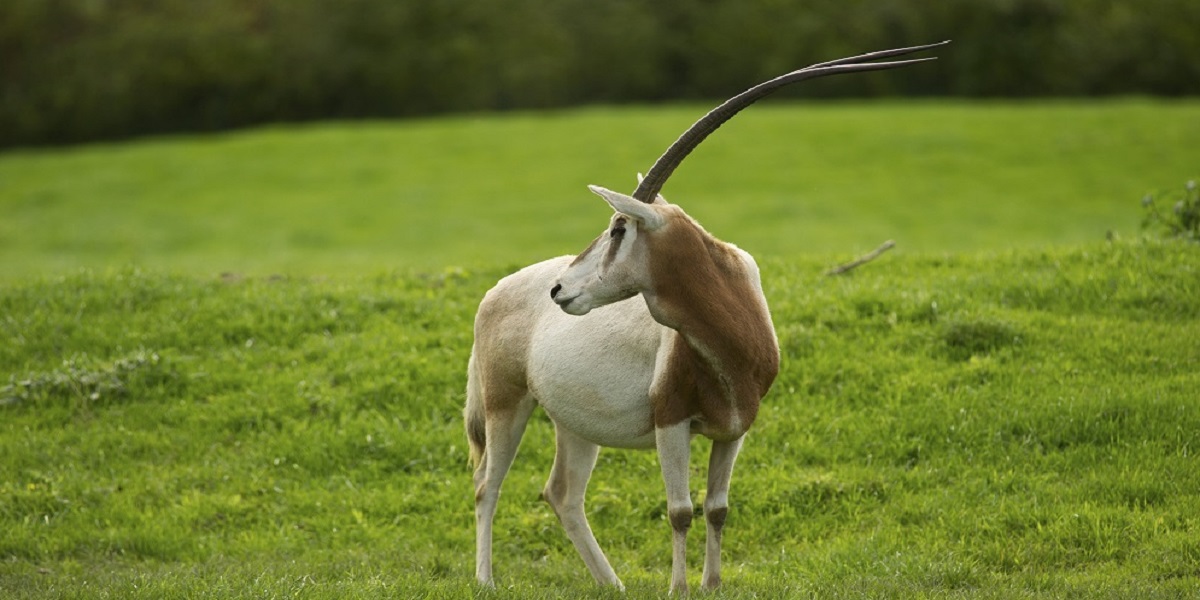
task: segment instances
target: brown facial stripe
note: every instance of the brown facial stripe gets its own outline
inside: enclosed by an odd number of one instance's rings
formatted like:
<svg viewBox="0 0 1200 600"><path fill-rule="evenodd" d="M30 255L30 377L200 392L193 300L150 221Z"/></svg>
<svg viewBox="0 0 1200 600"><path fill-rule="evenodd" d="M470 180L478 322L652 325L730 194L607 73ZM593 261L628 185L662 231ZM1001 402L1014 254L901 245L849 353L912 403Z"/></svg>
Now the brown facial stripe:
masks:
<svg viewBox="0 0 1200 600"><path fill-rule="evenodd" d="M615 222L610 234L611 239L605 257L602 263L602 268L607 268L616 257L618 251L624 238L624 226L627 221L623 218L618 218Z"/></svg>

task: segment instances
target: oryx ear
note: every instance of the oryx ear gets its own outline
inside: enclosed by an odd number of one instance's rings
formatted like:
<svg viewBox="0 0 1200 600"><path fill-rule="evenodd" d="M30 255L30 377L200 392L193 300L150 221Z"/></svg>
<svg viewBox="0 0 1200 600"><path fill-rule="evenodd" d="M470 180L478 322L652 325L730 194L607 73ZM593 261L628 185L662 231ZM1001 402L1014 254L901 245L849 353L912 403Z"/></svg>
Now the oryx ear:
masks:
<svg viewBox="0 0 1200 600"><path fill-rule="evenodd" d="M617 212L628 216L638 221L645 230L654 230L660 228L666 221L655 205L643 203L630 196L595 185L588 185L590 190L600 196Z"/></svg>

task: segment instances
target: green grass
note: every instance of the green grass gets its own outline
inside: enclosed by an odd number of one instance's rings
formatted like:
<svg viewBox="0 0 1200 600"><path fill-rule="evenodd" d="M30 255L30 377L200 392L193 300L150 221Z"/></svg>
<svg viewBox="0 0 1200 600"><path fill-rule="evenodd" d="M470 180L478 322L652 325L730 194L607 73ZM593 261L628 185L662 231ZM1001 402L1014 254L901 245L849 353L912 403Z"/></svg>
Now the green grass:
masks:
<svg viewBox="0 0 1200 600"><path fill-rule="evenodd" d="M0 155L0 598L663 597L669 568L669 534L660 474L652 452L604 451L588 494L588 511L598 537L630 593L598 591L550 511L538 498L552 459L552 430L542 415L531 425L496 516L497 592L474 587L472 492L460 417L474 308L489 285L523 263L580 249L606 223L606 209L582 185L622 186L703 109L668 107L290 128ZM784 366L734 472L723 597L1184 598L1200 585L1200 477L1193 454L1200 443L1200 246L1138 236L1141 195L1194 178L1200 103L1128 100L1098 103L765 104L739 116L690 159L665 191L719 235L759 255L782 347ZM900 248L846 276L824 277L824 269L890 237ZM700 504L707 443L695 441L693 489ZM702 543L697 529L690 543L692 584L698 582Z"/></svg>
<svg viewBox="0 0 1200 600"><path fill-rule="evenodd" d="M0 582L8 597L547 597L600 595L539 494L552 457L552 431L542 416L531 426L503 496L497 520L497 571L502 592L483 594L472 587L472 491L459 415L474 305L503 269L427 274L406 271L348 278L205 278L129 270L27 279L3 287L0 369L13 374L0 413ZM736 470L726 548L727 597L1175 597L1200 583L1200 477L1193 454L1200 443L1200 345L1200 247L1147 241L1091 244L1067 249L885 258L846 277L824 278L822 258L768 259L763 266L785 362ZM634 598L664 594L669 560L669 524L653 453L605 451L588 495L593 526ZM693 487L699 504L706 443L697 441ZM696 579L702 545L696 535L691 550Z"/></svg>
<svg viewBox="0 0 1200 600"><path fill-rule="evenodd" d="M489 118L461 117L412 122L329 124L0 155L0 277L17 277L71 269L135 265L200 273L302 274L369 273L388 268L521 264L577 250L602 227L607 208L585 190L586 183L631 190L636 170L646 170L669 142L708 108L700 107L601 108ZM1101 102L981 103L764 103L738 116L695 152L664 191L717 233L760 255L855 252L895 238L903 249L927 252L964 251L1101 240L1109 229L1129 236L1137 231L1140 198L1149 191L1176 188L1197 175L1195 146L1200 137L1200 102L1126 100Z"/></svg>

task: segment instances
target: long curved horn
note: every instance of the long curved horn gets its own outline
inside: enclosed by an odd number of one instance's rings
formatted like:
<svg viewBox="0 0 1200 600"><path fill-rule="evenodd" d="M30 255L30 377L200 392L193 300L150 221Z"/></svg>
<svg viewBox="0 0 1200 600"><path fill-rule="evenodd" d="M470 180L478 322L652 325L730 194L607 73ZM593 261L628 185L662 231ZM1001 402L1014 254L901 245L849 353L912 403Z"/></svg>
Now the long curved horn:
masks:
<svg viewBox="0 0 1200 600"><path fill-rule="evenodd" d="M949 40L939 43L873 52L816 64L789 73L759 84L731 98L712 110L694 124L677 139L655 163L638 185L632 196L643 203L652 203L675 168L710 134L743 109L785 85L813 78L835 74L888 69L933 60L937 57L885 62L865 62L880 59L904 55L948 44Z"/></svg>

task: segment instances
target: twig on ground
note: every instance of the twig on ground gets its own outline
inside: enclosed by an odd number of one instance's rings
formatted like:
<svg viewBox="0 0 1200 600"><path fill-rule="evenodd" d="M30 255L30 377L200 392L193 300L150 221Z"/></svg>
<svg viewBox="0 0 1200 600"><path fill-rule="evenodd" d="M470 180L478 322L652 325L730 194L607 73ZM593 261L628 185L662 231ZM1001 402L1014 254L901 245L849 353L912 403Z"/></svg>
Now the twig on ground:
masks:
<svg viewBox="0 0 1200 600"><path fill-rule="evenodd" d="M871 252L853 261L835 267L826 272L827 276L839 275L847 272L855 268L871 261L877 258L885 252L893 247L897 244L892 240L888 240Z"/></svg>

